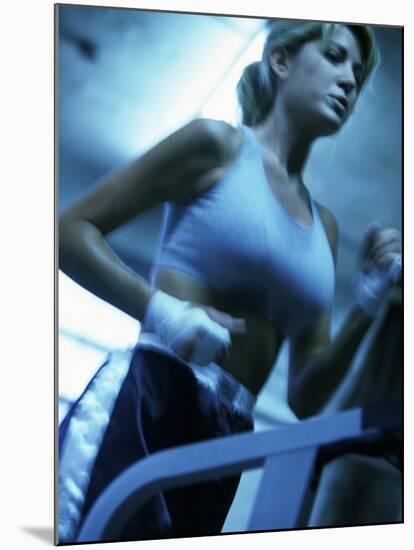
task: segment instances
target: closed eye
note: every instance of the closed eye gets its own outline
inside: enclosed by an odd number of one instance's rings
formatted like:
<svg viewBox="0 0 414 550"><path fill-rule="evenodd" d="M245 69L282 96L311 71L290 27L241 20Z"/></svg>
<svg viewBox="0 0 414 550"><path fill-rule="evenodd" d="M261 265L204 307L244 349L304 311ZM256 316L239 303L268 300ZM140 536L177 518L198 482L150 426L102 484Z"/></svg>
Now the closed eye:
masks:
<svg viewBox="0 0 414 550"><path fill-rule="evenodd" d="M338 63L342 60L340 52L330 49L325 52L325 56L330 60L336 63Z"/></svg>
<svg viewBox="0 0 414 550"><path fill-rule="evenodd" d="M345 49L343 48L340 50L329 48L324 53L325 57L331 62L335 64L338 64L346 61L347 53ZM359 63L355 63L353 67L354 77L359 89L362 85L363 79L363 66Z"/></svg>

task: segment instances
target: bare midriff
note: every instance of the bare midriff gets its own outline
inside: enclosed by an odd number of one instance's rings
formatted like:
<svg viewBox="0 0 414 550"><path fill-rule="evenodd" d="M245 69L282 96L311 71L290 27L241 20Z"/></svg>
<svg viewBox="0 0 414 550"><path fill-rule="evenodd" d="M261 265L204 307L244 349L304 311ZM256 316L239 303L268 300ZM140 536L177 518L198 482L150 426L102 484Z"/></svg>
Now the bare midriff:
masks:
<svg viewBox="0 0 414 550"><path fill-rule="evenodd" d="M224 312L236 318L240 318L245 321L246 331L241 334L231 334L232 342L229 355L224 361L220 362L220 366L227 371L249 389L256 396L265 383L277 357L283 340L283 334L273 326L269 320L250 308L243 305L228 301L214 289L206 284L186 274L172 268L160 267L155 277L154 284L159 289L180 299L189 301L201 307L208 306Z"/></svg>

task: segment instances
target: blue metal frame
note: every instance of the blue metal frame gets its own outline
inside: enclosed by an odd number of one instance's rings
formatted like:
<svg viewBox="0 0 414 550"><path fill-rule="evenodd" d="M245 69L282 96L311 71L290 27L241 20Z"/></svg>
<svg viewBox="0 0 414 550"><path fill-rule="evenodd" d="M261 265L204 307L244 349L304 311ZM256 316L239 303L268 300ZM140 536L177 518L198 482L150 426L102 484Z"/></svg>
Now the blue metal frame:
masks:
<svg viewBox="0 0 414 550"><path fill-rule="evenodd" d="M316 417L291 425L262 432L228 436L159 452L132 465L116 478L98 498L85 520L78 536L77 542L105 540L116 540L124 524L139 507L154 494L174 487L188 485L220 476L234 475L242 471L264 466L264 470L249 523L248 531L287 529L303 526L309 506L309 491L316 460L319 452L342 444L344 451L354 442L377 442L384 438L384 430L395 430L402 426L401 402L382 403L381 409L366 407L341 412L325 417ZM374 414L380 410L383 414Z"/></svg>

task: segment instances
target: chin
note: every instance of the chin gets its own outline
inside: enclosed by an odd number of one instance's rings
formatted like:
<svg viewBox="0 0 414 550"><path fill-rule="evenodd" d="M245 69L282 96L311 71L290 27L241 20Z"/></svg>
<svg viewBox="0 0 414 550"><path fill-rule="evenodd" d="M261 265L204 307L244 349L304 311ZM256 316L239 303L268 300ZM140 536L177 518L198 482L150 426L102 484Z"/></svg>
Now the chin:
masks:
<svg viewBox="0 0 414 550"><path fill-rule="evenodd" d="M323 130L320 131L322 132L318 135L321 137L327 137L335 134L342 128L342 124L337 124L335 125L328 126Z"/></svg>
<svg viewBox="0 0 414 550"><path fill-rule="evenodd" d="M338 132L343 126L346 120L346 119L334 114L330 112L328 116L324 116L319 119L318 123L315 121L315 127L318 131L318 137L328 136L332 135Z"/></svg>
<svg viewBox="0 0 414 550"><path fill-rule="evenodd" d="M325 101L320 103L314 111L314 120L318 119L321 131L321 135L331 135L337 132L343 127L350 115L350 110L337 109Z"/></svg>
<svg viewBox="0 0 414 550"><path fill-rule="evenodd" d="M343 126L347 118L341 116L333 110L329 108L330 109L320 109L305 113L302 114L301 122L304 132L312 139L316 139L320 137L325 137L333 135L339 131Z"/></svg>

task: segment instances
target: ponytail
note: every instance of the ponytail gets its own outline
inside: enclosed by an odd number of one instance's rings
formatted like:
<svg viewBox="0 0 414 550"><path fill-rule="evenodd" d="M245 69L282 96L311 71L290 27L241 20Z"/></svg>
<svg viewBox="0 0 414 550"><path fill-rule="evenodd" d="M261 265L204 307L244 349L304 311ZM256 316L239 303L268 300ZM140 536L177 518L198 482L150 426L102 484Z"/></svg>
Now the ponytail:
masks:
<svg viewBox="0 0 414 550"><path fill-rule="evenodd" d="M245 67L237 86L237 92L239 104L241 108L242 118L242 124L249 126L255 125L259 123L264 119L271 109L275 95L275 91L263 74L262 62L253 62Z"/></svg>

